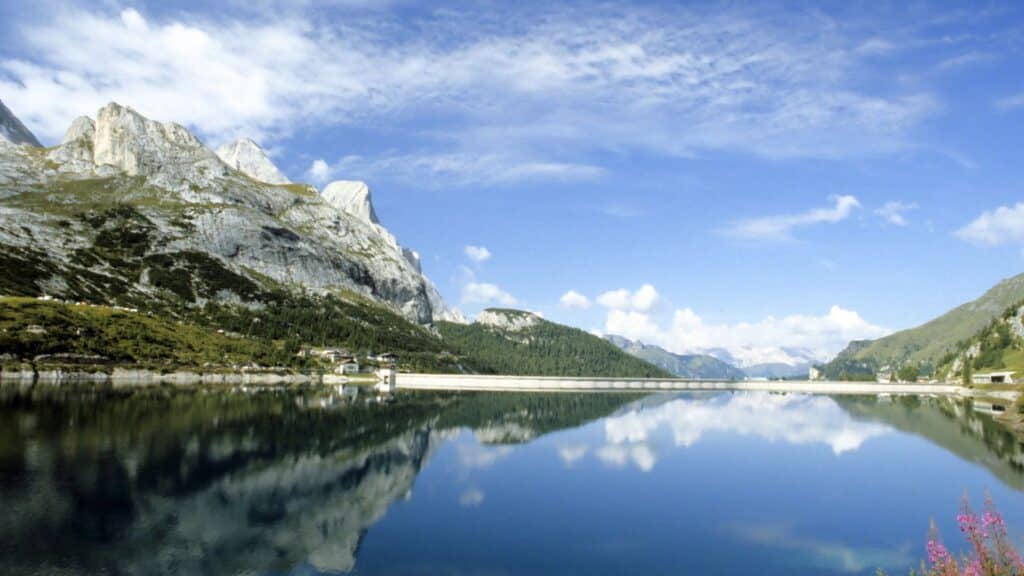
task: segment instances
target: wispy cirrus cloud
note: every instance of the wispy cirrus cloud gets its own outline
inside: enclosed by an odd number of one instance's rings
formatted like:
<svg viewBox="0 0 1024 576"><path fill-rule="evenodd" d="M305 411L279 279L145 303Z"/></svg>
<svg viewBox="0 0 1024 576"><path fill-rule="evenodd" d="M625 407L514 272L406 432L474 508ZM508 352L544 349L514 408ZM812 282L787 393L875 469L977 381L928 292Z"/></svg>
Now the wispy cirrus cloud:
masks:
<svg viewBox="0 0 1024 576"><path fill-rule="evenodd" d="M309 172L322 167L322 172L330 177L343 174L350 178L373 179L385 176L408 183L416 183L430 187L450 185L460 186L477 185L498 185L533 180L573 181L599 178L606 172L601 166L567 162L544 161L517 156L479 152L436 153L432 152L415 152L407 154L372 157L351 155L340 158L331 165L320 159L316 160Z"/></svg>
<svg viewBox="0 0 1024 576"><path fill-rule="evenodd" d="M938 96L923 88L873 90L859 79L869 73L877 51L859 47L895 45L877 37L865 38L858 28L797 11L780 20L771 10L729 8L633 7L627 19L615 5L518 10L511 5L486 11L425 10L412 18L381 10L326 18L307 4L294 9L276 5L272 15L256 12L156 15L135 9L81 8L70 4L46 14L46 18L13 25L26 51L21 57L0 58L0 89L6 102L46 141L56 141L73 117L95 110L110 100L120 100L153 117L185 123L215 142L246 134L268 142L301 131L341 126L403 133L405 140L395 150L315 164L310 173L322 179L341 169L453 185L497 184L533 179L584 179L602 177L601 152L641 151L671 156L692 156L706 150L729 150L762 156L830 158L891 153L912 144L914 127L942 108Z"/></svg>
<svg viewBox="0 0 1024 576"><path fill-rule="evenodd" d="M1024 108L1024 93L1019 93L998 99L995 103L996 108L1006 111L1014 110Z"/></svg>
<svg viewBox="0 0 1024 576"><path fill-rule="evenodd" d="M906 227L909 223L905 215L906 212L914 210L918 208L917 203L907 203L899 201L886 202L883 206L874 211L879 216L886 222L895 226Z"/></svg>
<svg viewBox="0 0 1024 576"><path fill-rule="evenodd" d="M833 206L824 208L814 208L801 213L768 216L739 220L722 229L722 233L728 236L740 239L755 240L788 240L792 238L792 234L795 229L821 224L836 223L845 220L862 204L853 195L832 196Z"/></svg>

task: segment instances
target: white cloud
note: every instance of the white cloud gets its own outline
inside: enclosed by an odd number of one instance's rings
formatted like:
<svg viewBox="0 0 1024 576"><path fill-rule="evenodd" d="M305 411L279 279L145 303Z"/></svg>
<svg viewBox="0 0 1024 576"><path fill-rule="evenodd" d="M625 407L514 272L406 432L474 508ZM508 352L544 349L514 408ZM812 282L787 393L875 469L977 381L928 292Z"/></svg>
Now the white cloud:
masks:
<svg viewBox="0 0 1024 576"><path fill-rule="evenodd" d="M613 309L608 311L605 326L605 333L617 335L651 344L661 344L665 339L665 334L652 317L648 314L635 311Z"/></svg>
<svg viewBox="0 0 1024 576"><path fill-rule="evenodd" d="M649 284L644 284L641 288L634 293L631 300L632 305L634 309L642 312L646 312L651 310L659 303L660 297L655 288Z"/></svg>
<svg viewBox="0 0 1024 576"><path fill-rule="evenodd" d="M833 306L822 316L796 314L780 318L770 316L755 322L741 322L733 324L709 324L690 308L676 309L668 322L660 321L655 315L625 306L609 306L603 332L661 346L674 353L705 353L717 349L726 349L740 366L773 362L779 362L793 365L805 361L804 356L810 356L817 360L825 360L841 350L850 340L881 337L889 333L888 329L867 322L855 311ZM622 304L626 301L615 296L608 298L607 304Z"/></svg>
<svg viewBox="0 0 1024 576"><path fill-rule="evenodd" d="M432 151L407 154L389 155L371 158L355 155L344 156L329 167L332 172L348 174L358 178L369 179L385 176L399 180L434 187L450 185L460 186L477 185L498 185L531 180L575 181L597 179L606 172L602 167L583 163L536 161L513 154L499 153L482 153L477 151L440 154Z"/></svg>
<svg viewBox="0 0 1024 576"><path fill-rule="evenodd" d="M501 289L497 284L477 282L469 282L462 288L462 304L477 304L481 305L498 304L504 306L513 306L517 304L517 299L507 292Z"/></svg>
<svg viewBox="0 0 1024 576"><path fill-rule="evenodd" d="M572 444L559 447L557 450L559 457L567 467L573 466L587 454L589 450L588 446L584 444Z"/></svg>
<svg viewBox="0 0 1024 576"><path fill-rule="evenodd" d="M791 234L794 229L824 223L836 223L844 220L850 216L855 209L860 207L860 203L854 196L848 195L832 197L833 207L813 209L797 214L771 216L741 220L734 223L725 228L723 232L730 236L743 239L770 240L786 240L791 238Z"/></svg>
<svg viewBox="0 0 1024 576"><path fill-rule="evenodd" d="M678 399L650 408L639 408L605 420L606 449L610 461L625 462L622 447L643 446L648 449L659 441L659 431L668 432L674 447L691 447L709 432L725 432L741 435L755 435L770 441L781 441L797 445L819 443L828 445L836 455L856 450L867 440L887 432L883 425L855 420L830 398L820 396L780 395L762 392L717 396L710 399Z"/></svg>
<svg viewBox="0 0 1024 576"><path fill-rule="evenodd" d="M621 289L604 292L597 297L597 301L600 305L610 309L619 311L632 310L642 312L648 312L655 308L660 302L660 296L654 287L650 284L645 284L633 293L627 289Z"/></svg>
<svg viewBox="0 0 1024 576"><path fill-rule="evenodd" d="M591 305L589 298L582 294L574 290L570 290L562 295L560 299L561 306L568 309L583 310L589 309Z"/></svg>
<svg viewBox="0 0 1024 576"><path fill-rule="evenodd" d="M461 443L456 446L458 465L461 472L466 473L477 470L483 470L491 467L512 453L512 448L508 446L486 446L476 443Z"/></svg>
<svg viewBox="0 0 1024 576"><path fill-rule="evenodd" d="M311 165L307 172L307 176L315 183L320 184L326 183L332 176L333 172L328 164L322 159L316 159Z"/></svg>
<svg viewBox="0 0 1024 576"><path fill-rule="evenodd" d="M483 491L477 488L470 488L462 493L459 498L459 503L461 507L472 508L479 507L483 502L485 498L485 495Z"/></svg>
<svg viewBox="0 0 1024 576"><path fill-rule="evenodd" d="M485 262L491 258L492 254L485 246L466 245L464 249L465 255L474 262L479 263Z"/></svg>
<svg viewBox="0 0 1024 576"><path fill-rule="evenodd" d="M605 292L599 295L596 300L600 305L613 310L621 310L629 308L631 299L629 290L625 289L620 289Z"/></svg>
<svg viewBox="0 0 1024 576"><path fill-rule="evenodd" d="M874 212L891 225L903 227L909 224L904 214L909 211L917 209L918 205L915 203L906 203L899 201L891 201L886 203Z"/></svg>
<svg viewBox="0 0 1024 576"><path fill-rule="evenodd" d="M955 232L956 236L963 240L973 243L993 246L1009 243L1019 243L1024 242L1024 202L1009 207L1003 206L991 211L985 211L973 221Z"/></svg>
<svg viewBox="0 0 1024 576"><path fill-rule="evenodd" d="M599 177L605 169L589 160L606 151L634 150L674 156L724 149L771 157L839 157L892 153L920 144L909 141L912 129L941 106L927 89L885 86L860 80L893 72L871 69L878 46L892 47L881 35L866 40L859 27L797 11L782 21L770 14L739 8L636 8L624 20L616 7L560 7L537 11L502 5L485 12L423 9L411 22L406 12L379 10L332 19L308 5L293 9L282 4L271 14L248 10L242 17L175 12L170 17L67 6L47 12L46 18L13 22L15 39L31 58L0 57L0 90L6 103L45 141L56 142L74 117L93 112L112 99L131 105L150 117L187 124L216 144L244 134L265 143L304 130L336 126L394 130L410 136L397 147L366 158L324 163L330 171L345 168L453 184L502 183L534 178L574 179ZM443 128L424 130L422 117L445 118Z"/></svg>
<svg viewBox="0 0 1024 576"><path fill-rule="evenodd" d="M622 468L631 463L644 472L652 470L657 462L657 457L653 450L645 444L623 445L610 444L599 448L595 453L599 460L611 467Z"/></svg>

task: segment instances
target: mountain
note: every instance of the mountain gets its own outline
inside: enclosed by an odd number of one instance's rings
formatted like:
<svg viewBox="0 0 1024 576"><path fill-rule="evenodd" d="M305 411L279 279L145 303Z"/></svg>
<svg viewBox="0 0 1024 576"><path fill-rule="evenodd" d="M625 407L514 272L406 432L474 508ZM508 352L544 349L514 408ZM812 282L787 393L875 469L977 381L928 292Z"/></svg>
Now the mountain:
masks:
<svg viewBox="0 0 1024 576"><path fill-rule="evenodd" d="M248 302L254 287L324 295L354 295L388 307L413 322L428 323L449 311L422 273L416 253L401 246L379 222L353 210L352 196L324 194L305 184L272 184L263 179L281 180L279 171L252 141L242 141L221 152L230 165L181 125L152 121L130 108L112 103L99 110L95 119L82 117L73 122L60 146L44 149L21 146L0 147L0 259L5 269L20 271L0 277L0 294L33 296L44 293L68 299L139 307L157 300L173 306L198 306L208 302ZM367 186L361 183L363 207L373 214ZM234 286L217 282L230 277Z"/></svg>
<svg viewBox="0 0 1024 576"><path fill-rule="evenodd" d="M247 138L241 138L230 144L226 144L217 149L217 156L228 165L262 182L281 185L291 183L272 162L261 147L252 140Z"/></svg>
<svg viewBox="0 0 1024 576"><path fill-rule="evenodd" d="M41 147L40 143L36 138L12 112L0 100L0 146L4 141L15 145L24 144L35 147Z"/></svg>
<svg viewBox="0 0 1024 576"><path fill-rule="evenodd" d="M473 324L458 324L440 321L436 326L446 346L461 356L474 359L493 373L517 375L636 377L672 377L670 373L649 363L629 355L611 343L584 331L547 321L530 312L505 309L489 309L480 313Z"/></svg>
<svg viewBox="0 0 1024 576"><path fill-rule="evenodd" d="M792 378L798 378L805 379L808 375L809 369L814 364L807 362L803 362L795 364L789 364L788 363L765 363L748 366L742 369L747 376L753 378L783 379Z"/></svg>
<svg viewBox="0 0 1024 576"><path fill-rule="evenodd" d="M1003 371L1007 370L1017 372L1017 378L1024 374L1024 303L1018 303L1011 306L972 337L960 343L937 362L935 373L938 378L949 380L964 379L965 365L968 378L973 372Z"/></svg>
<svg viewBox="0 0 1024 576"><path fill-rule="evenodd" d="M639 358L679 377L699 379L742 380L746 375L743 371L728 363L709 355L697 354L680 355L669 352L660 347L630 340L620 336L608 335L604 338L632 356Z"/></svg>
<svg viewBox="0 0 1024 576"><path fill-rule="evenodd" d="M977 299L962 305L918 327L898 332L874 341L854 341L834 359L823 367L828 377L838 378L844 375L863 377L874 372L882 366L901 366L908 363L919 365L927 372L934 368L945 355L956 350L958 343L968 340L1009 308L1024 299L1024 273L1000 282Z"/></svg>

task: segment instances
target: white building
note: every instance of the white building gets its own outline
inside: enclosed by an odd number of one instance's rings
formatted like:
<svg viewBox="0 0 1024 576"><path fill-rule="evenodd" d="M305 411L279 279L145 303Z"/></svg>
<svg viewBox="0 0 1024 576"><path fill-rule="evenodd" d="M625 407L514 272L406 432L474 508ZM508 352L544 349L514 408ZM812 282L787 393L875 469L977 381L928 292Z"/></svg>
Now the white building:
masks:
<svg viewBox="0 0 1024 576"><path fill-rule="evenodd" d="M1012 371L999 371L1001 372L976 373L972 375L972 384L1010 384L1014 383L1012 376L1016 372Z"/></svg>
<svg viewBox="0 0 1024 576"><path fill-rule="evenodd" d="M383 367L377 370L377 375L379 380L375 386L375 390L380 393L385 393L390 394L395 392L397 387L396 384L397 370L392 367Z"/></svg>
<svg viewBox="0 0 1024 576"><path fill-rule="evenodd" d="M821 371L815 366L810 366L808 373L808 380L814 381L823 379L823 375Z"/></svg>
<svg viewBox="0 0 1024 576"><path fill-rule="evenodd" d="M335 372L339 374L358 374L360 370L360 366L357 360L353 359L346 359L336 366Z"/></svg>
<svg viewBox="0 0 1024 576"><path fill-rule="evenodd" d="M876 374L876 381L879 383L888 383L892 382L895 374L893 370L888 366L883 366Z"/></svg>

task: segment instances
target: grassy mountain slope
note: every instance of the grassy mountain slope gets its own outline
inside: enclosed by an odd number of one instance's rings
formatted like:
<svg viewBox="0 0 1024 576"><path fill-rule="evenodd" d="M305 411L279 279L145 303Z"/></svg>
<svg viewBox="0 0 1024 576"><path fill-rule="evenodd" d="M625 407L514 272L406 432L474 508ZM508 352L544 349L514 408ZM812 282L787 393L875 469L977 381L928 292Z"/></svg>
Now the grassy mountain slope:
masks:
<svg viewBox="0 0 1024 576"><path fill-rule="evenodd" d="M728 363L708 355L696 354L688 354L684 355L674 354L660 347L632 341L619 336L611 335L605 337L610 342L629 354L643 360L679 377L687 378L737 380L743 379L745 375L743 371Z"/></svg>
<svg viewBox="0 0 1024 576"><path fill-rule="evenodd" d="M960 306L918 327L898 332L871 342L859 341L853 342L831 362L824 367L826 374L831 377L872 372L881 366L888 365L900 366L908 363L920 365L927 371L935 367L944 356L955 349L960 342L969 339L1012 305L1024 299L1024 274L1001 281L976 300Z"/></svg>
<svg viewBox="0 0 1024 576"><path fill-rule="evenodd" d="M462 356L474 359L487 368L483 372L518 375L636 377L673 377L670 373L624 352L614 345L582 330L561 325L541 319L527 312L508 310L490 309L480 316L492 318L490 322L479 321L468 325L440 322L437 327L446 345Z"/></svg>
<svg viewBox="0 0 1024 576"><path fill-rule="evenodd" d="M1024 376L1024 303L1018 303L1007 309L974 336L962 342L939 361L936 373L941 377L948 379L962 379L966 368L968 377L971 373L1001 370L1010 370L1018 373L1017 377Z"/></svg>
<svg viewBox="0 0 1024 576"><path fill-rule="evenodd" d="M429 372L456 372L455 356L444 348L443 342L426 328L413 324L389 309L367 302L348 301L334 297L295 296L289 293L266 293L260 307L218 304L175 312L163 308L137 312L100 305L75 304L16 297L0 297L0 352L6 355L5 363L32 362L38 365L79 365L85 363L166 370L181 368L222 369L251 363L302 370L319 368L296 354L305 346L337 346L360 352L391 350L399 355L404 369ZM477 369L472 359L464 359L461 366Z"/></svg>
<svg viewBox="0 0 1024 576"><path fill-rule="evenodd" d="M287 350L283 343L230 336L189 323L171 321L133 311L93 305L74 305L31 298L1 297L0 302L0 348L10 360L33 360L41 364L129 365L159 369L202 366L223 367L254 362L267 366L294 363L294 353Z"/></svg>

